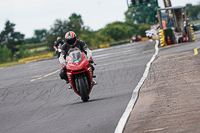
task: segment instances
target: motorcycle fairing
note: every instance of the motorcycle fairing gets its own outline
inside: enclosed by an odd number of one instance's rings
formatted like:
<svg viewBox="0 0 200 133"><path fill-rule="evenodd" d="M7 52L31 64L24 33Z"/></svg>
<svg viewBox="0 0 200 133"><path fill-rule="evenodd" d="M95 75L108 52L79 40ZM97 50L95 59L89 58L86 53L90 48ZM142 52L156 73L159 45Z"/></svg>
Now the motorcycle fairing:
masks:
<svg viewBox="0 0 200 133"><path fill-rule="evenodd" d="M87 94L89 95L91 91L92 87L92 69L87 58L86 59L86 55L82 52L78 51L73 51L73 52L68 55L70 56L67 56L67 74L69 81L70 82L75 93L79 95L80 96L81 96L80 92L76 89L75 80L75 76L84 76L88 77L89 82L88 80L89 89L87 90Z"/></svg>

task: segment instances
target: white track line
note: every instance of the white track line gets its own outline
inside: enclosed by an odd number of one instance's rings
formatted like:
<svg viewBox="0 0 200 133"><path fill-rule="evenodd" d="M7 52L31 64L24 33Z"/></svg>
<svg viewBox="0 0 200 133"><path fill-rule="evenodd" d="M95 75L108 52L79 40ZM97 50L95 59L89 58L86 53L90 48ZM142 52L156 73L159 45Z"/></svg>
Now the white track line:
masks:
<svg viewBox="0 0 200 133"><path fill-rule="evenodd" d="M155 53L152 57L150 61L147 63L145 71L142 78L141 79L138 84L133 91L132 96L125 110L125 111L119 121L114 133L122 133L124 129L125 125L126 124L132 110L138 98L139 92L139 91L147 76L152 62L154 61L157 55L159 50L158 47L159 41L156 40L155 49Z"/></svg>

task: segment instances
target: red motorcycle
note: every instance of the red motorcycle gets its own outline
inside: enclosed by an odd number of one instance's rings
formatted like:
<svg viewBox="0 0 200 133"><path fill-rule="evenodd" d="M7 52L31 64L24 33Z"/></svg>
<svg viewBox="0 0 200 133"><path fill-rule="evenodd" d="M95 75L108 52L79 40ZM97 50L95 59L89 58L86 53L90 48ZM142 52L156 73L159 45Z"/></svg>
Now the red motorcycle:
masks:
<svg viewBox="0 0 200 133"><path fill-rule="evenodd" d="M87 57L84 52L82 52L77 48L73 48L75 49L70 49L69 56L66 57L68 63L67 64L67 75L70 83L74 92L80 96L83 102L87 102L89 99L89 95L91 91L93 86L92 84L93 78L92 69L90 65L90 63Z"/></svg>

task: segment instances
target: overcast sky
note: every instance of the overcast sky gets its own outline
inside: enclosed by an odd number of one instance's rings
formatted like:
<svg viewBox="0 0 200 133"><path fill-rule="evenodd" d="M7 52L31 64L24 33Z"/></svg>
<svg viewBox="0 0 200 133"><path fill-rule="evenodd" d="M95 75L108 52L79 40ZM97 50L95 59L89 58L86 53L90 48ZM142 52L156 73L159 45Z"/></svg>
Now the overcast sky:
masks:
<svg viewBox="0 0 200 133"><path fill-rule="evenodd" d="M35 29L41 29L46 28L48 31L56 19L67 20L72 13L81 14L85 26L89 26L92 30L97 30L106 26L106 24L111 23L117 21L124 21L125 19L124 12L128 9L126 0L0 0L0 31L4 30L5 23L8 19L11 22L16 24L15 30L25 34L25 38L32 37ZM179 5L184 6L188 3L192 3L193 5L198 4L200 0L171 0L172 6L177 6ZM158 0L160 7L164 7L163 0Z"/></svg>

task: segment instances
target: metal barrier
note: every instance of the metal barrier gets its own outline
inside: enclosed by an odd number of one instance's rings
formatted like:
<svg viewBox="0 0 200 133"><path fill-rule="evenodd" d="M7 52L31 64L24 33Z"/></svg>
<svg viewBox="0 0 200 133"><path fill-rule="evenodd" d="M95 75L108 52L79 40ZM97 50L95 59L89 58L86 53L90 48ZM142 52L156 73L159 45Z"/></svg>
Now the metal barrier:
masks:
<svg viewBox="0 0 200 133"><path fill-rule="evenodd" d="M99 48L103 48L110 47L110 44L105 44L107 45L99 45Z"/></svg>
<svg viewBox="0 0 200 133"><path fill-rule="evenodd" d="M37 60L47 58L54 57L54 53L49 53L49 54L37 56L31 57L20 59L19 58L18 62L24 62L33 60Z"/></svg>
<svg viewBox="0 0 200 133"><path fill-rule="evenodd" d="M111 43L110 46L114 46L122 44L130 43L130 41L123 41L121 42Z"/></svg>
<svg viewBox="0 0 200 133"><path fill-rule="evenodd" d="M118 42L104 45L99 45L99 48L104 48L112 46L120 45L123 44L130 43L130 41L120 41L122 42ZM143 37L142 40L143 41L149 40L146 38L148 37Z"/></svg>

